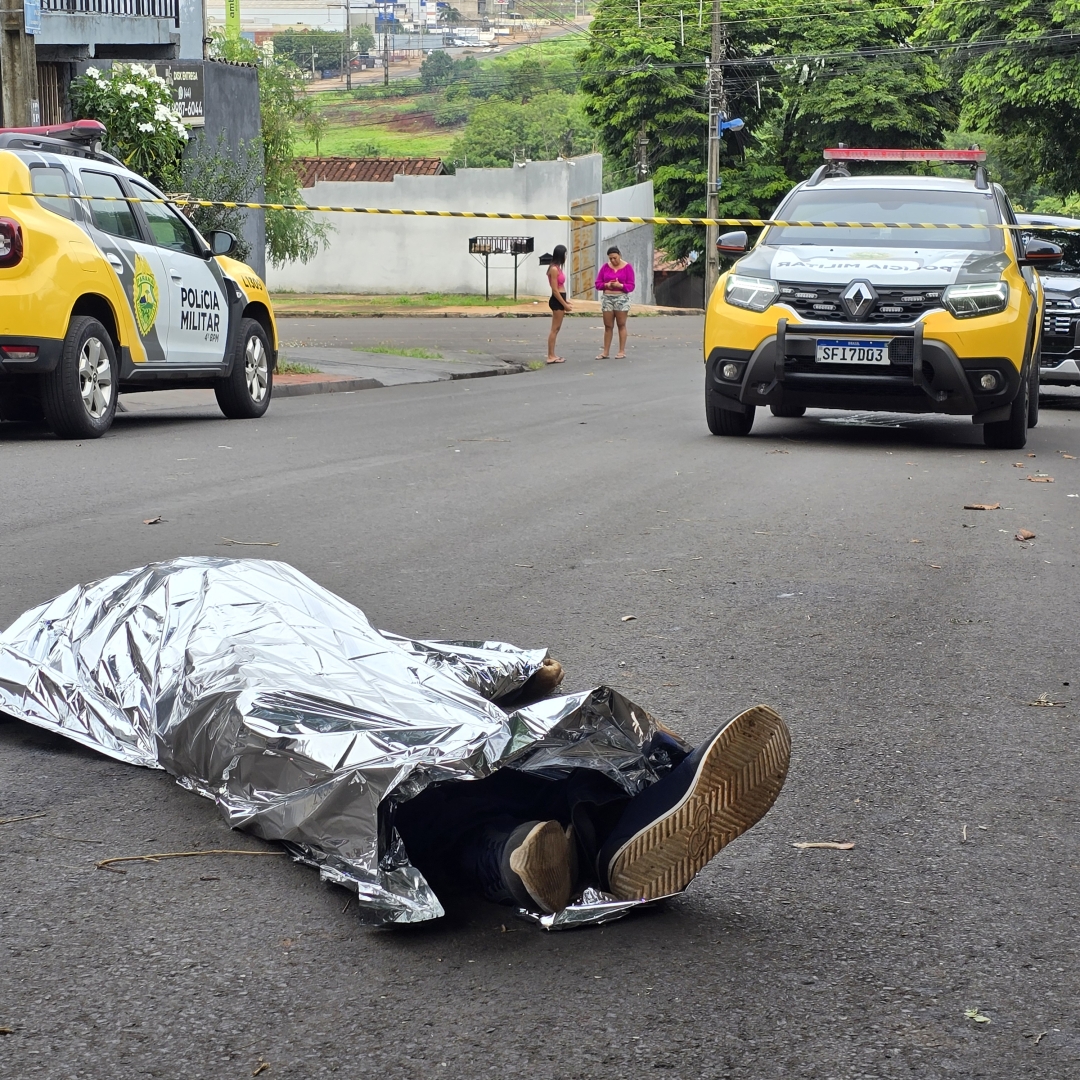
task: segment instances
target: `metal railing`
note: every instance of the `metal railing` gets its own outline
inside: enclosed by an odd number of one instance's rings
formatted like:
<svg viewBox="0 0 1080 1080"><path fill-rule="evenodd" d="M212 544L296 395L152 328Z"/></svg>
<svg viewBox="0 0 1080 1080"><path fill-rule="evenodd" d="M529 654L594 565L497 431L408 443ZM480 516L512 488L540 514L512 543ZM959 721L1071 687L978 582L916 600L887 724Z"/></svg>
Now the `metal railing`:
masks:
<svg viewBox="0 0 1080 1080"><path fill-rule="evenodd" d="M179 0L41 0L41 9L46 12L114 15L118 16L172 19L176 27L180 26Z"/></svg>

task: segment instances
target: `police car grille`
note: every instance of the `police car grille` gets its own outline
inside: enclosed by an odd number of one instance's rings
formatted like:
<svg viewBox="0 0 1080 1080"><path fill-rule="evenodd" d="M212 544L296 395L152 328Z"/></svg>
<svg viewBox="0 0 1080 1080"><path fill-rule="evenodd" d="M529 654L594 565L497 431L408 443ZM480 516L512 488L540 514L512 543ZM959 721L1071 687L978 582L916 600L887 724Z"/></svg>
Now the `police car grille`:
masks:
<svg viewBox="0 0 1080 1080"><path fill-rule="evenodd" d="M853 321L842 302L841 295L848 285L811 285L781 282L779 302L791 307L804 319L817 321L875 323L903 323L913 321L925 312L941 307L941 289L937 287L876 287L878 297L869 313Z"/></svg>

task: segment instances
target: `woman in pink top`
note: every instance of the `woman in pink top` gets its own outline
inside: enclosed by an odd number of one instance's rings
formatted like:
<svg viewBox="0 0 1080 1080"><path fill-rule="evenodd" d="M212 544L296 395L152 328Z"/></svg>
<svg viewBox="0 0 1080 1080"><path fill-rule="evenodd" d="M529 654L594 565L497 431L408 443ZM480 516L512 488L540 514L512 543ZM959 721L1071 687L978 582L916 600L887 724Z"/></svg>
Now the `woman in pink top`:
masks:
<svg viewBox="0 0 1080 1080"><path fill-rule="evenodd" d="M551 292L549 307L552 312L552 318L547 345L547 364L563 363L566 359L555 354L556 339L563 322L566 313L572 310L565 292L566 276L564 270L567 251L565 245L557 245L551 254L547 274Z"/></svg>
<svg viewBox="0 0 1080 1080"><path fill-rule="evenodd" d="M604 335L602 352L595 359L606 359L609 355L614 326L618 325L619 349L616 358L625 358L627 337L626 322L630 307L629 294L634 290L636 282L633 267L622 259L618 246L611 246L607 252L608 260L601 268L594 287L601 293L601 307L604 323Z"/></svg>

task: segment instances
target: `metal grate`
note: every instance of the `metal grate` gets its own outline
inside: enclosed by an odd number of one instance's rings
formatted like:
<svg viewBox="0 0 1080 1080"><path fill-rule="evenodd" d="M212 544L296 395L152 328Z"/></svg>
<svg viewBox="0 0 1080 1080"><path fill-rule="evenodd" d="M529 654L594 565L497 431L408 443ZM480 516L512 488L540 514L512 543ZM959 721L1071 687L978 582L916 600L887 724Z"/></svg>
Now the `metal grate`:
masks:
<svg viewBox="0 0 1080 1080"><path fill-rule="evenodd" d="M180 26L179 7L179 0L41 0L42 11L63 13L119 15L121 16L172 19L176 27Z"/></svg>
<svg viewBox="0 0 1080 1080"><path fill-rule="evenodd" d="M878 298L870 312L857 321L864 323L897 323L912 322L925 312L941 307L941 288L926 286L908 286L904 287L876 287ZM792 307L803 318L816 321L853 322L841 300L841 294L848 285L814 285L780 282L780 302Z"/></svg>
<svg viewBox="0 0 1080 1080"><path fill-rule="evenodd" d="M532 253L534 249L534 237L529 237L486 236L488 237L473 237L469 239L469 254L491 255L496 254L522 255Z"/></svg>

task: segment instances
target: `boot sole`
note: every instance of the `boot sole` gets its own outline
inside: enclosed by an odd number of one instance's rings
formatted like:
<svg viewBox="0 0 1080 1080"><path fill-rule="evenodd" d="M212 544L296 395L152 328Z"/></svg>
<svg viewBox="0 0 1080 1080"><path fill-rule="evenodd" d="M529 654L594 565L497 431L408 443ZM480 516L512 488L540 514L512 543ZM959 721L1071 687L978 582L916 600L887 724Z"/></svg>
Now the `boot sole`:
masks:
<svg viewBox="0 0 1080 1080"><path fill-rule="evenodd" d="M573 884L572 851L572 840L557 820L541 822L533 828L522 843L510 854L509 866L519 877L531 897L546 914L554 914L568 905Z"/></svg>
<svg viewBox="0 0 1080 1080"><path fill-rule="evenodd" d="M758 706L744 712L721 730L702 758L692 785L677 805L636 834L615 853L609 864L610 891L620 899L655 899L682 891L699 871L726 845L753 826L775 802L787 773L790 755L790 734L783 720L767 706Z"/></svg>

